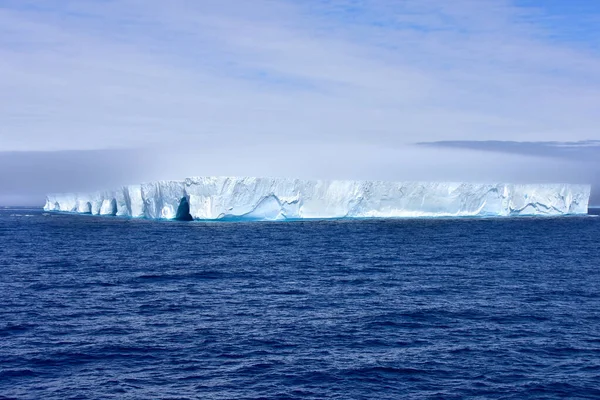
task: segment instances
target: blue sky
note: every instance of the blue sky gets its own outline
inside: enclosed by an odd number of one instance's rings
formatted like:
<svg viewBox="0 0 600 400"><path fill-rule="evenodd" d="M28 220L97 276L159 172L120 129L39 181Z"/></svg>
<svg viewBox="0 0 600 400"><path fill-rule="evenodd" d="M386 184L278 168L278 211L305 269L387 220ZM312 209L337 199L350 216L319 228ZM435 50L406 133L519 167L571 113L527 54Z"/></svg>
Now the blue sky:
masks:
<svg viewBox="0 0 600 400"><path fill-rule="evenodd" d="M600 3L593 1L420 0L416 1L361 0L317 1L256 0L251 2L204 0L200 1L114 0L51 1L0 0L0 172L1 203L39 197L42 190L79 190L94 186L127 183L132 179L180 178L191 175L248 175L297 176L314 178L555 181L592 182L600 170L593 154L600 146L587 144L580 154L548 151L548 144L600 140ZM18 157L51 161L60 171L86 170L87 184L65 172L46 176L30 161L17 171L8 170ZM128 173L116 174L102 165L117 165ZM87 158L60 156L64 152L94 155Z"/></svg>

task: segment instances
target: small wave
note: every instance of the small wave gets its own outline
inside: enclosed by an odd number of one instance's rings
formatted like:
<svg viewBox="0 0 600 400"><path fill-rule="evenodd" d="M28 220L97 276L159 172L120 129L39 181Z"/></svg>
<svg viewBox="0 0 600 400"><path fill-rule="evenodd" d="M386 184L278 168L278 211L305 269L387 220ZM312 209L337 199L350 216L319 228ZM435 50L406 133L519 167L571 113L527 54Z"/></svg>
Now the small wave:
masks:
<svg viewBox="0 0 600 400"><path fill-rule="evenodd" d="M36 326L32 324L28 324L24 323L26 324L10 324L4 327L0 328L0 337L3 336L16 333L21 333L29 330L35 327Z"/></svg>
<svg viewBox="0 0 600 400"><path fill-rule="evenodd" d="M380 374L392 374L405 375L420 374L426 372L425 370L407 367L401 367L379 366L375 366L373 367L367 367L358 369L350 370L350 374L357 375Z"/></svg>
<svg viewBox="0 0 600 400"><path fill-rule="evenodd" d="M297 289L289 289L291 290L276 291L272 292L273 294L278 295L308 295L309 293L308 291Z"/></svg>
<svg viewBox="0 0 600 400"><path fill-rule="evenodd" d="M0 377L17 377L34 376L39 375L35 372L29 369L7 369L5 370L0 370Z"/></svg>

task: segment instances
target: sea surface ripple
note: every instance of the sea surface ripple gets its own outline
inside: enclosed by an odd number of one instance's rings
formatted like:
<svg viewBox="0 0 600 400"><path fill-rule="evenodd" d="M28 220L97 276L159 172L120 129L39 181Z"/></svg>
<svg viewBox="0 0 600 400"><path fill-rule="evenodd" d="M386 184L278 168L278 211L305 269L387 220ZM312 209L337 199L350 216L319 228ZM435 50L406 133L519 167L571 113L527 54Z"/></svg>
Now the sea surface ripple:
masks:
<svg viewBox="0 0 600 400"><path fill-rule="evenodd" d="M509 399L598 399L600 390L600 218L584 217L244 223L165 222L48 214L36 209L0 209L0 399L126 399L143 398L190 399L428 399L496 398Z"/></svg>

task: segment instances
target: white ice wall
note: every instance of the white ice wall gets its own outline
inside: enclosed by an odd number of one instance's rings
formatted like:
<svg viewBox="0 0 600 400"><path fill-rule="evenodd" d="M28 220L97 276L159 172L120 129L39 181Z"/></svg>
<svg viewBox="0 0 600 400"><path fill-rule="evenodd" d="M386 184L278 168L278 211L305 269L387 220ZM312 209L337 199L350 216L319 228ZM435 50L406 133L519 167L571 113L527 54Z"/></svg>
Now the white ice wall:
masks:
<svg viewBox="0 0 600 400"><path fill-rule="evenodd" d="M162 181L122 187L117 190L84 194L54 194L47 197L45 210L103 215L113 215L159 219L175 219L182 199L188 201L191 217L200 220L237 219L262 220L350 218L389 218L412 217L465 216L566 215L587 213L590 190L590 185L556 184L498 184L403 182L362 181L324 181L274 178L232 177L197 177L179 181Z"/></svg>

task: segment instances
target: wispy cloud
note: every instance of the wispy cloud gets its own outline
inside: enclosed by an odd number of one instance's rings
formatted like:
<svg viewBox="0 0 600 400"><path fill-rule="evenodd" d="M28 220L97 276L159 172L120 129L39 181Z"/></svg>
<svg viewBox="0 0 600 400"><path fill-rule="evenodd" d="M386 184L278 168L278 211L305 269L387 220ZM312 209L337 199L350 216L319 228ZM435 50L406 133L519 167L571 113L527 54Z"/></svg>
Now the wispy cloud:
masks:
<svg viewBox="0 0 600 400"><path fill-rule="evenodd" d="M595 105L600 101L600 56L592 49L553 43L551 27L541 23L543 10L516 7L507 1L385 1L229 2L170 2L125 0L119 1L44 2L10 1L0 9L2 31L1 54L2 150L84 149L129 146L178 140L210 140L216 136L251 136L258 140L286 140L290 135L316 141L339 140L404 143L420 140L594 140L599 119Z"/></svg>

